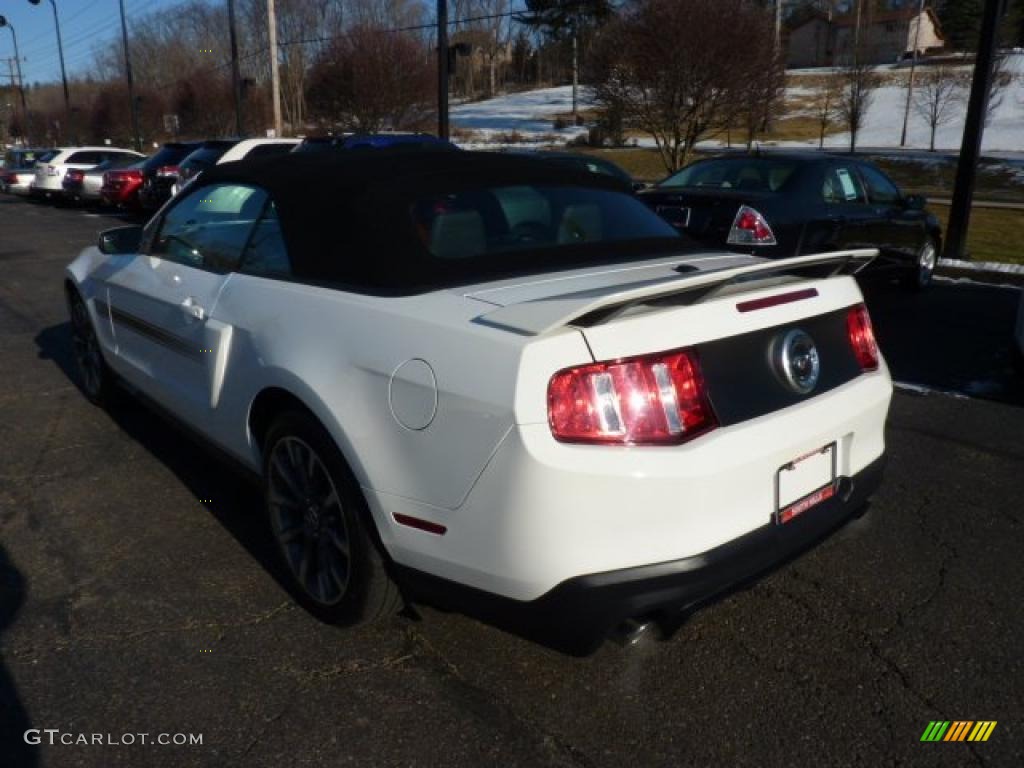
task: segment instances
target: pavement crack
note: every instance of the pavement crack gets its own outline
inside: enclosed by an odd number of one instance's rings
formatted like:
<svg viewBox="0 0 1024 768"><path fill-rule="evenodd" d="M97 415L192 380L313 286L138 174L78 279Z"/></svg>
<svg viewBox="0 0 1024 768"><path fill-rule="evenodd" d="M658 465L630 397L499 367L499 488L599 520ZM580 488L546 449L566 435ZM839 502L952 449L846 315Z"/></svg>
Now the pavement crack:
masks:
<svg viewBox="0 0 1024 768"><path fill-rule="evenodd" d="M286 601L276 607L251 617L232 622L200 621L188 621L182 624L167 626L157 626L119 633L94 633L58 640L54 647L59 650L75 645L86 643L124 642L155 635L191 632L202 630L227 630L260 625L282 614L295 609L295 603Z"/></svg>

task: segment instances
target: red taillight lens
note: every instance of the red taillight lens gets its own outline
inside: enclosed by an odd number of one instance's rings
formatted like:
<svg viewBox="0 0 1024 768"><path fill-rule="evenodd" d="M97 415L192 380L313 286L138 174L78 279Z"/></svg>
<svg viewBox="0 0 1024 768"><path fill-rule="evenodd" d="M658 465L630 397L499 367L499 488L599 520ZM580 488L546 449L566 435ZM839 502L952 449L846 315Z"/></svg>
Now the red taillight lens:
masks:
<svg viewBox="0 0 1024 768"><path fill-rule="evenodd" d="M156 172L156 176L161 177L166 177L177 176L179 173L179 167L175 165L166 165L158 168Z"/></svg>
<svg viewBox="0 0 1024 768"><path fill-rule="evenodd" d="M66 181L76 182L84 180L84 172L80 170L73 169L66 172L64 179Z"/></svg>
<svg viewBox="0 0 1024 768"><path fill-rule="evenodd" d="M777 242L773 232L762 214L749 206L742 205L737 212L727 239L727 244L740 245L775 245Z"/></svg>
<svg viewBox="0 0 1024 768"><path fill-rule="evenodd" d="M868 310L865 305L861 304L849 308L847 316L847 324L849 340L855 356L858 362L863 370L874 370L878 368L880 356Z"/></svg>
<svg viewBox="0 0 1024 768"><path fill-rule="evenodd" d="M559 371L550 381L548 391L548 410L550 426L555 439L566 442L656 445L681 443L716 426L717 422L709 402L696 355L693 351L678 351L613 362L592 364Z"/></svg>

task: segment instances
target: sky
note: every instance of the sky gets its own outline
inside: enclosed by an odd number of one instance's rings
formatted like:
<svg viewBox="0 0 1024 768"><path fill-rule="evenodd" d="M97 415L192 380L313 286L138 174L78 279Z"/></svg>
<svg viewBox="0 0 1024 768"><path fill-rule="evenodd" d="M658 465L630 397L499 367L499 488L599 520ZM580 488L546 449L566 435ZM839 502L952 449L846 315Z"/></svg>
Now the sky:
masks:
<svg viewBox="0 0 1024 768"><path fill-rule="evenodd" d="M120 34L119 0L56 0L59 16L68 78L84 74L92 62L94 49L108 41L117 40ZM23 75L26 83L60 81L60 68L53 13L49 0L42 0L39 5L31 5L28 0L0 0L0 15L4 15L16 31ZM130 30L133 16L140 16L174 5L176 0L125 0L126 19ZM0 77L6 80L8 76L7 59L15 55L9 30L0 29Z"/></svg>

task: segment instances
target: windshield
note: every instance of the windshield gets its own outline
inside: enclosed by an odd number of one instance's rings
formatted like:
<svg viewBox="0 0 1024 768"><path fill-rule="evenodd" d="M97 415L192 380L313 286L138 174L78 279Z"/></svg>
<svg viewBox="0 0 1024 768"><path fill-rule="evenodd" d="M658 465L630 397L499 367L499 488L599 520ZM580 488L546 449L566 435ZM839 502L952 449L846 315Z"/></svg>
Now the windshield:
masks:
<svg viewBox="0 0 1024 768"><path fill-rule="evenodd" d="M438 259L484 261L495 255L543 249L548 252L543 259L545 267L558 266L558 249L573 246L667 238L680 239L676 230L642 204L627 195L603 189L574 187L522 185L465 190L421 199L413 205L413 216L418 236L431 255Z"/></svg>
<svg viewBox="0 0 1024 768"><path fill-rule="evenodd" d="M738 157L734 158L718 158L697 162L683 169L659 184L658 187L728 189L768 192L777 192L783 188L793 175L798 163L792 160L758 157Z"/></svg>

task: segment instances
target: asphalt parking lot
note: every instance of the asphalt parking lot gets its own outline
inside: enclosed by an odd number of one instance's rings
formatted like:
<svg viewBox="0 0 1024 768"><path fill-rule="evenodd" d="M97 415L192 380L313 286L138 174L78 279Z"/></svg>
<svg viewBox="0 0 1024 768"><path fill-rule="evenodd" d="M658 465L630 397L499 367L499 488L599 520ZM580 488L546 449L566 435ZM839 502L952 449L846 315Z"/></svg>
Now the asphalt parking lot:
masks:
<svg viewBox="0 0 1024 768"><path fill-rule="evenodd" d="M1016 292L1002 287L945 282L917 297L877 283L866 291L879 337L897 380L950 394L898 392L889 419L887 476L869 511L797 561L698 612L663 641L648 637L629 650L610 643L589 658L572 658L454 613L425 608L369 629L341 630L320 624L293 604L281 585L254 491L163 421L129 400L109 414L89 405L75 387L61 285L62 267L114 219L2 197L0 206L0 766L303 766L307 765L568 766L1021 765L1024 761L1024 567L1024 385L1009 356ZM999 723L986 743L920 743L923 730L933 720L994 720ZM47 743L45 729L122 741L124 734L202 734L202 745ZM40 729L42 745L25 744L27 729Z"/></svg>

